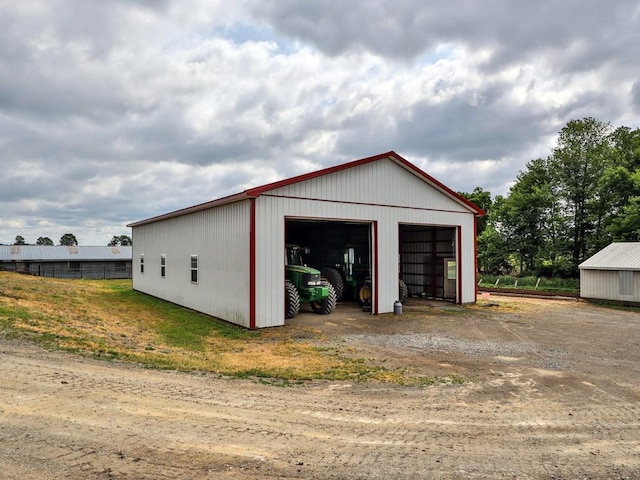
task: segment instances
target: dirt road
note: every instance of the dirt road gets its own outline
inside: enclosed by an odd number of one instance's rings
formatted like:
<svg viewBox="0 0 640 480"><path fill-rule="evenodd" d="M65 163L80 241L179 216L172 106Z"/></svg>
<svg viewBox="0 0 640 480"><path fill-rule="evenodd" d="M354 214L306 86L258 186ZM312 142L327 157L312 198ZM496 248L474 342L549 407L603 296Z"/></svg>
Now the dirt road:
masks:
<svg viewBox="0 0 640 480"><path fill-rule="evenodd" d="M293 334L307 328L323 329L323 343L347 345L354 356L372 358L383 366L404 366L429 375L458 374L466 382L417 387L392 386L379 383L319 382L284 388L255 381L219 378L214 375L156 371L115 363L107 363L56 352L48 352L18 340L0 339L0 477L23 479L259 479L292 478L345 479L464 478L640 478L640 313L605 309L577 302L495 298L491 300L501 306L435 310L427 304L407 304L403 318L363 316L345 307L340 315L324 317L302 315L290 327Z"/></svg>

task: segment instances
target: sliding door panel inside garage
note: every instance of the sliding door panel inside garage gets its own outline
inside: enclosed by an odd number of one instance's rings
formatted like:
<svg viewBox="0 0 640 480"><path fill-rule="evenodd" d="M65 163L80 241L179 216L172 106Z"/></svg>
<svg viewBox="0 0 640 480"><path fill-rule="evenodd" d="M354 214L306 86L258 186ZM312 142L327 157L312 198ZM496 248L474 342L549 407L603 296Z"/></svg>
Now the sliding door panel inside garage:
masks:
<svg viewBox="0 0 640 480"><path fill-rule="evenodd" d="M428 298L454 300L456 299L456 283L455 279L456 265L456 227L421 225L400 225L399 230L400 258L400 274L408 288L410 295Z"/></svg>

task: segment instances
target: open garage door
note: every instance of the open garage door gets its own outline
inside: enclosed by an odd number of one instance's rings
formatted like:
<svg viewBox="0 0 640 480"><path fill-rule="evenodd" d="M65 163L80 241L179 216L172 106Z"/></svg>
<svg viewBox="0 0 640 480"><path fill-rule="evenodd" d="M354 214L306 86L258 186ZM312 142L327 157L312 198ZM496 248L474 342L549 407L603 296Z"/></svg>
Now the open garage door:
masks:
<svg viewBox="0 0 640 480"><path fill-rule="evenodd" d="M335 287L339 292L339 301L359 301L364 307L373 305L374 281L374 261L372 251L372 243L373 231L372 224L368 222L351 222L330 220L287 218L285 222L285 244L294 244L310 248L305 257L305 263L309 266L321 271L325 277L333 284L338 281L341 286Z"/></svg>
<svg viewBox="0 0 640 480"><path fill-rule="evenodd" d="M399 225L400 271L401 278L407 286L410 295L435 299L456 300L457 294L456 228L444 226L414 225Z"/></svg>

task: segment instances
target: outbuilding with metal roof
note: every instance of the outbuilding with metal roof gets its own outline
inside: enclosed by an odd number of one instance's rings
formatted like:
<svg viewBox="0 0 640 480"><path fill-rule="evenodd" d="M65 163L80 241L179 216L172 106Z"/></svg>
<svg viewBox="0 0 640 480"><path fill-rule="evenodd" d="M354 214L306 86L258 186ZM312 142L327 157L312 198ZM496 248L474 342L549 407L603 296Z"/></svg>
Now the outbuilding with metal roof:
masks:
<svg viewBox="0 0 640 480"><path fill-rule="evenodd" d="M640 242L621 242L612 243L579 265L580 275L580 294L581 298L608 300L629 303L640 303Z"/></svg>
<svg viewBox="0 0 640 480"><path fill-rule="evenodd" d="M32 245L0 245L0 269L39 276L62 278L81 278L104 279L131 278L131 264L132 250L131 246L119 246L115 247L103 246L54 246Z"/></svg>
<svg viewBox="0 0 640 480"><path fill-rule="evenodd" d="M326 265L343 266L347 269L365 269L370 288L369 308L372 314L391 313L399 298L399 281L407 287L409 295L468 303L476 300L476 216L485 214L482 210L393 151L257 187L233 195L132 223L134 289L252 329L285 325L285 245L294 244L311 248L306 263L319 269Z"/></svg>

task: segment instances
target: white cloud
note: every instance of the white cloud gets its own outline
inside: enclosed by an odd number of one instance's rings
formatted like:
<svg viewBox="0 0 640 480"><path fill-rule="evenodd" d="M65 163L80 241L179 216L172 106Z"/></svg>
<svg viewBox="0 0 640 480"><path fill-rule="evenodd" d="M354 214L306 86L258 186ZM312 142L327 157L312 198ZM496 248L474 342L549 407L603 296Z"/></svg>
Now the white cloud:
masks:
<svg viewBox="0 0 640 480"><path fill-rule="evenodd" d="M0 242L10 242L19 234L33 243L38 236L58 237L71 230L83 244L105 244L115 235L126 233L126 223L344 161L394 150L454 189L470 191L478 185L495 194L504 193L528 160L549 154L557 133L568 120L588 116L637 129L640 116L640 73L635 57L639 29L638 6L630 2L607 4L593 0L584 1L517 3L495 0L481 3L465 0L455 9L440 2L415 0L332 2L278 0L214 1L130 1L39 0L9 3L0 9L0 143L3 173L0 179L0 197L7 213L0 221Z"/></svg>

